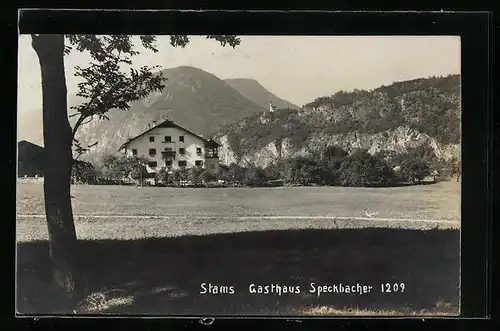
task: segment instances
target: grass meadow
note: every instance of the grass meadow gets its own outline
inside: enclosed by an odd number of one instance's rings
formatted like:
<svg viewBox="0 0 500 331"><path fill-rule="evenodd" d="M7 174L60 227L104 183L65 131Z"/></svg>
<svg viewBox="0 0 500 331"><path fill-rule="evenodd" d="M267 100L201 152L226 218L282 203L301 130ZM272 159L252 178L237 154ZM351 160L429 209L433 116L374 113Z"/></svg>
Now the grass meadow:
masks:
<svg viewBox="0 0 500 331"><path fill-rule="evenodd" d="M72 191L77 235L80 239L78 252L89 295L76 309L77 313L159 315L333 315L456 315L459 309L460 183L447 182L430 185L387 188L298 187L290 188L230 188L204 189L109 186L73 186ZM17 185L17 311L26 314L59 313L69 311L62 301L56 298L52 289L48 247L43 205L43 188L41 184L25 183ZM309 292L311 282L318 284L361 284L373 286L374 290L364 295L327 293L318 296ZM251 294L248 289L249 284L301 286L300 294ZM234 286L235 294L200 294L200 284L205 283ZM381 283L405 283L405 292L380 293ZM378 213L373 220L364 218L364 208ZM445 223L419 222L415 220L441 220Z"/></svg>

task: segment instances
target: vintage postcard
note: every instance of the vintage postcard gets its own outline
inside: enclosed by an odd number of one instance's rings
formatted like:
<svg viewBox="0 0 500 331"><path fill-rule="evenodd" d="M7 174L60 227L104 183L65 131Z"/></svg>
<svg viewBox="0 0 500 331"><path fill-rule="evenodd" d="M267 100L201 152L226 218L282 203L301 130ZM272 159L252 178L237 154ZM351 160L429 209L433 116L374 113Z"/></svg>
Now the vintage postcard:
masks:
<svg viewBox="0 0 500 331"><path fill-rule="evenodd" d="M400 36L64 35L23 34L19 36L16 294L16 310L19 315L68 314L118 314L156 316L457 316L460 312L461 146L461 45L459 36Z"/></svg>

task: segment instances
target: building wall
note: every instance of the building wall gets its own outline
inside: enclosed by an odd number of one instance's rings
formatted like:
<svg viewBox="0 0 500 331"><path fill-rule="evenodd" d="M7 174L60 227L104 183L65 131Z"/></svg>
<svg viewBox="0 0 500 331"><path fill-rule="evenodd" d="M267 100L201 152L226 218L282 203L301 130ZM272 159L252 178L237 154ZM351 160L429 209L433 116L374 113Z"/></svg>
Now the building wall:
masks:
<svg viewBox="0 0 500 331"><path fill-rule="evenodd" d="M196 161L202 161L205 166L205 157L204 140L185 131L174 127L170 128L157 128L135 139L128 144L125 151L128 156L133 156L133 149L137 149L137 156L142 156L157 162L157 167L152 169L158 170L166 165L161 152L166 150L164 148L171 148L176 152L175 156L172 160L172 169L179 169L178 161L186 161L186 167L189 168L194 167ZM156 156L150 156L149 149L156 149ZM172 142L168 143L165 142L165 136L170 136ZM185 149L185 154L181 155L179 151L180 147ZM180 142L179 137L184 135L184 142ZM197 148L201 148L201 153L197 155ZM154 142L150 142L150 137L154 137Z"/></svg>
<svg viewBox="0 0 500 331"><path fill-rule="evenodd" d="M217 158L207 158L205 162L205 168L208 169L209 172L213 174L217 174L219 171L219 159Z"/></svg>

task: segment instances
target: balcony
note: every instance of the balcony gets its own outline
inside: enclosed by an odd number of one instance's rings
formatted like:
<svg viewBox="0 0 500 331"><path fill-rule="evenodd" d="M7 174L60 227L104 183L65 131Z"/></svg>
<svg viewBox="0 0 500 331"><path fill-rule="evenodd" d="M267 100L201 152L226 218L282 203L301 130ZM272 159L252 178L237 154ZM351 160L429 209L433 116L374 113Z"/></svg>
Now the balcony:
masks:
<svg viewBox="0 0 500 331"><path fill-rule="evenodd" d="M205 158L218 158L218 149L214 148L206 148L205 151Z"/></svg>
<svg viewBox="0 0 500 331"><path fill-rule="evenodd" d="M175 159L176 155L176 152L174 151L162 151L161 154L162 154L162 158L166 160L168 160Z"/></svg>

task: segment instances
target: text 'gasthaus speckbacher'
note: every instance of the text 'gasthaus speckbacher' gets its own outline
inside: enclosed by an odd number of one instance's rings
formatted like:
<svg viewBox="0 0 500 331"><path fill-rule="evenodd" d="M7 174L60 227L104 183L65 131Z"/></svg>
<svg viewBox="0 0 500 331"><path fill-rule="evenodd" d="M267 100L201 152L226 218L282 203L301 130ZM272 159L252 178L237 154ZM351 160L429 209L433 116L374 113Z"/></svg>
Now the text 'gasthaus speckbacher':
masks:
<svg viewBox="0 0 500 331"><path fill-rule="evenodd" d="M300 285L284 285L275 283L273 284L257 284L253 283L249 284L246 290L251 294L261 294L265 295L272 294L280 295L287 294L294 294L309 293L320 296L324 293L343 294L356 294L361 295L371 293L374 288L378 288L372 285L362 284L345 284L341 283L335 284L323 284L319 285L311 281L304 292ZM200 286L200 294L211 294L215 295L220 294L227 294L231 295L236 293L236 289L234 285L215 285L211 283L202 283ZM386 287L384 283L380 286L381 292L385 293L394 292L404 292L405 288L405 283L399 283L394 286Z"/></svg>

